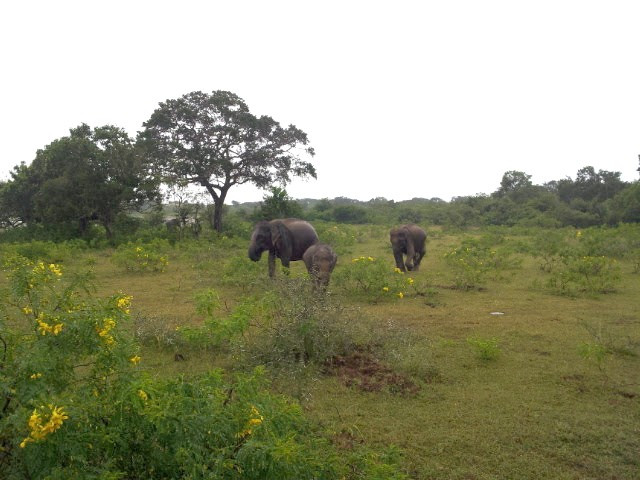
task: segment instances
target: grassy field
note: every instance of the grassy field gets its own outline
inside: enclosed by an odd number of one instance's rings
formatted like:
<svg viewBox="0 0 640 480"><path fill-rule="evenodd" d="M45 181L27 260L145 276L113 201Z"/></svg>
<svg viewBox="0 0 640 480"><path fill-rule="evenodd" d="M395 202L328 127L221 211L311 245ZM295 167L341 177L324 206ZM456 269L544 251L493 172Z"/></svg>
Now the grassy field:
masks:
<svg viewBox="0 0 640 480"><path fill-rule="evenodd" d="M397 451L402 470L415 479L640 479L640 274L634 272L632 259L625 257L617 263L621 277L613 293L561 295L546 286L551 275L540 268L541 261L521 246L531 244L532 232L517 234L505 230L496 237L500 254L513 260L496 271L490 269L480 284L468 289L457 288L446 254L460 245L463 237L484 234L447 232L431 228L422 269L410 275L423 290L407 290L403 298L373 299L349 295L334 281L330 288L331 301L342 306L361 344L357 351L328 373L316 369L304 375L277 376L272 388L297 398L318 429L345 453L362 444L381 452ZM86 251L64 259L65 268L72 270L94 269L98 294L105 295L120 291L133 296L132 314L145 337L142 365L153 375L195 374L216 366L241 368L228 348L191 347L173 344L168 340L179 328L201 326L204 318L195 311L194 293L214 288L221 300L219 310L227 313L245 297L272 288L264 255L259 265L258 282L248 276L228 281L231 258L249 272L255 267L246 257L247 239L221 239L216 242L186 241L168 249L168 266L163 273L135 273L113 265L113 250ZM365 255L394 267L386 228L378 226L349 227L348 239L338 246L339 259L334 279L357 258ZM303 263L293 263L291 277L305 276Z"/></svg>

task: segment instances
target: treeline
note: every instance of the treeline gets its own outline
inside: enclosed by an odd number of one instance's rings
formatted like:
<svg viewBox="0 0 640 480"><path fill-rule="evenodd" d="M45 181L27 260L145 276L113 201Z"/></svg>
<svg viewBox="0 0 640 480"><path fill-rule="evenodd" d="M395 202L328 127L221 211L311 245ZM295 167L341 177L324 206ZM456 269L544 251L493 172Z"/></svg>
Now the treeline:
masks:
<svg viewBox="0 0 640 480"><path fill-rule="evenodd" d="M591 165L578 170L575 179L567 178L549 182L543 185L533 185L530 175L519 171L509 171L504 174L497 190L492 193L453 198L450 202L437 198L415 198L411 200L397 202L380 197L365 202L343 197L316 200L312 199L291 200L277 188L259 204L234 204L231 211L248 220L281 216L301 216L309 220L321 220L357 224L368 223L385 224L410 222L430 225L446 225L459 227L497 225L508 226L535 226L548 228L570 226L581 228L592 226L640 222L640 182L622 182L620 172L596 171Z"/></svg>

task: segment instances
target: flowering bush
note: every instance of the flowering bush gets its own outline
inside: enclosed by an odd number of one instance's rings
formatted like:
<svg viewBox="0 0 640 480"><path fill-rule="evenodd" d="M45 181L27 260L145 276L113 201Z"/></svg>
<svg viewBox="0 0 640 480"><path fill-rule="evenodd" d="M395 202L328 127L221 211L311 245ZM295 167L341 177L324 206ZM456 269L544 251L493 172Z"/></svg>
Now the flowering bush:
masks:
<svg viewBox="0 0 640 480"><path fill-rule="evenodd" d="M112 258L113 262L117 265L133 272L164 272L168 264L168 257L166 253L168 243L157 240L149 244L136 244L130 243L124 244L118 247Z"/></svg>
<svg viewBox="0 0 640 480"><path fill-rule="evenodd" d="M496 251L492 249L482 245L478 241L472 240L465 240L460 247L454 248L445 254L445 259L451 270L454 276L454 285L457 289L468 290L479 287L485 280L495 261Z"/></svg>
<svg viewBox="0 0 640 480"><path fill-rule="evenodd" d="M353 259L332 277L335 284L341 286L346 293L353 296L361 297L373 302L395 299L401 299L407 294L407 290L414 285L415 280L397 268L392 268L388 264L370 256L360 256Z"/></svg>
<svg viewBox="0 0 640 480"><path fill-rule="evenodd" d="M322 240L322 242L330 244L339 255L348 254L356 243L358 238L357 236L361 234L359 229L355 228L352 226L343 224L337 225L324 225L320 224L318 227L318 235Z"/></svg>
<svg viewBox="0 0 640 480"><path fill-rule="evenodd" d="M5 265L9 282L7 288L0 293L0 468L3 478L150 478L337 478L336 463L325 441L313 436L298 405L266 391L263 373L260 369L230 379L217 370L191 380L158 380L143 374L144 361L128 333L132 298L121 293L105 299L94 299L82 293L79 279L68 280L61 265L34 262L23 257L12 257Z"/></svg>
<svg viewBox="0 0 640 480"><path fill-rule="evenodd" d="M546 285L559 294L573 296L579 293L595 294L613 292L620 279L620 270L618 262L614 259L603 256L576 255L566 251L560 258L558 266L552 271Z"/></svg>

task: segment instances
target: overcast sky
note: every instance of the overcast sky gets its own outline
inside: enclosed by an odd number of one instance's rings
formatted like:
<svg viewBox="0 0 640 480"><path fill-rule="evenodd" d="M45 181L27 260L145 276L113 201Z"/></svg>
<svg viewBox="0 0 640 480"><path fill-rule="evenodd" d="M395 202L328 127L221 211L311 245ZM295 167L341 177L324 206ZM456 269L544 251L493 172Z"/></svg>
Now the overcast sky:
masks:
<svg viewBox="0 0 640 480"><path fill-rule="evenodd" d="M286 188L293 198L347 197L368 200L375 197L402 200L417 197L450 197L495 192L505 171L517 170L529 173L536 184L575 175L582 166L621 172L623 181L636 181L640 146L640 1L488 1L251 1L24 1L0 4L0 178L6 179L13 165L34 160L35 152L83 122L93 127L114 124L135 135L160 102L194 91L229 90L244 98L253 114L271 116L285 126L292 123L306 132L316 153L317 180L296 181ZM253 187L230 189L228 200L259 201L265 193Z"/></svg>

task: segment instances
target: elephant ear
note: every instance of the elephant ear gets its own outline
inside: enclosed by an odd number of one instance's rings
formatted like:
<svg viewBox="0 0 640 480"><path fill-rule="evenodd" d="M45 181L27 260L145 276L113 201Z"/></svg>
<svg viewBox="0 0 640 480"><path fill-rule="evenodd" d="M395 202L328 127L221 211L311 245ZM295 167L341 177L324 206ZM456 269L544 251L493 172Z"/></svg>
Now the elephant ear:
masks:
<svg viewBox="0 0 640 480"><path fill-rule="evenodd" d="M271 230L272 244L278 253L290 252L292 247L291 235L289 231L283 223L278 221L271 224Z"/></svg>

